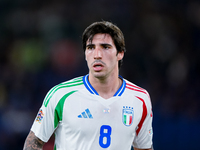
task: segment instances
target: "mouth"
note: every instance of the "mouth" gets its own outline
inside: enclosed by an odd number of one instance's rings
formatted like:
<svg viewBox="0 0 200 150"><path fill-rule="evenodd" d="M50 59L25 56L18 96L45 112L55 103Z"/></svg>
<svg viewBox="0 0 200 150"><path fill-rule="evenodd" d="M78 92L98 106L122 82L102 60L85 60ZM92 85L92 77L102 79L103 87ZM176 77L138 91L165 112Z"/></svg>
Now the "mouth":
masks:
<svg viewBox="0 0 200 150"><path fill-rule="evenodd" d="M93 67L103 67L103 65L101 64L94 64Z"/></svg>
<svg viewBox="0 0 200 150"><path fill-rule="evenodd" d="M103 68L105 66L101 63L94 63L93 66L94 71L101 71Z"/></svg>

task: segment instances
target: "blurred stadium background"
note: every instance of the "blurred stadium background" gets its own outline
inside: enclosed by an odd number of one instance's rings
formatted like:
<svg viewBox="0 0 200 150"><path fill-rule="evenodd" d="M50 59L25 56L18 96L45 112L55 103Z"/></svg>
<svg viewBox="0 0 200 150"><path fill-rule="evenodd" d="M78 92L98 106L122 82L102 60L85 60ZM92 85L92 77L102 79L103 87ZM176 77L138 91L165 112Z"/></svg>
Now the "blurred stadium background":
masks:
<svg viewBox="0 0 200 150"><path fill-rule="evenodd" d="M0 0L0 150L21 150L25 139L28 133L45 95L50 88L55 85L71 78L86 74L87 68L84 58L84 54L81 48L81 34L86 27L93 22L103 20L111 21L119 26L124 33L125 37L127 51L120 73L123 77L148 90L151 96L153 105L154 117L153 125L154 129L154 150L199 150L200 132L200 21L200 2L196 0L122 0L65 0L46 1L36 0ZM46 150L53 146L53 140L44 146Z"/></svg>

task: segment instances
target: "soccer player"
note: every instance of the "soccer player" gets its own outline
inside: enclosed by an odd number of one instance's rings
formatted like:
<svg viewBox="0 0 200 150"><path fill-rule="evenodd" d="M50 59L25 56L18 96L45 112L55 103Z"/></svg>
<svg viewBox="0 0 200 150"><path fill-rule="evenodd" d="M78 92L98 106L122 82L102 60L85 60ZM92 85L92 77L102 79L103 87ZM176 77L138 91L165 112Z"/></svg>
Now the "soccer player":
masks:
<svg viewBox="0 0 200 150"><path fill-rule="evenodd" d="M54 149L59 150L130 150L133 145L134 150L152 150L152 110L150 98L148 92L144 89L130 82L119 75L119 71L125 51L125 45L123 33L121 31L117 26L110 22L104 21L96 22L87 27L83 33L82 40L83 48L85 52L85 57L90 72L87 75L75 78L60 84L54 87L48 92L32 126L31 130L24 144L24 150L31 150L42 149L43 145L48 141L52 134L55 134L55 144Z"/></svg>

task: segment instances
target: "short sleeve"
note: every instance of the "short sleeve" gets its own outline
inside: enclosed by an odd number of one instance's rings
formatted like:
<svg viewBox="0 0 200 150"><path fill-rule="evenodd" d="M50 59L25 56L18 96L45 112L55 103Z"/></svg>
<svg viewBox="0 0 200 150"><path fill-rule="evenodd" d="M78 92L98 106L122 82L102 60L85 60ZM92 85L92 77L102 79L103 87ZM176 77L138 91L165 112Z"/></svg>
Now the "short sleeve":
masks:
<svg viewBox="0 0 200 150"><path fill-rule="evenodd" d="M152 140L153 136L152 121L153 117L152 111L152 107L150 97L149 95L144 99L143 104L143 111L146 111L146 118L145 116L143 123L142 121L141 126L138 132L136 130L136 136L133 142L133 147L140 148L140 149L144 149L151 148L152 144L153 144ZM145 109L147 110L144 110Z"/></svg>
<svg viewBox="0 0 200 150"><path fill-rule="evenodd" d="M45 142L47 142L51 136L54 132L55 128L54 127L54 117L55 103L54 96L52 96L48 103L48 106L47 104L45 105L46 98L44 101L37 115L31 128L31 132L32 130L38 138Z"/></svg>

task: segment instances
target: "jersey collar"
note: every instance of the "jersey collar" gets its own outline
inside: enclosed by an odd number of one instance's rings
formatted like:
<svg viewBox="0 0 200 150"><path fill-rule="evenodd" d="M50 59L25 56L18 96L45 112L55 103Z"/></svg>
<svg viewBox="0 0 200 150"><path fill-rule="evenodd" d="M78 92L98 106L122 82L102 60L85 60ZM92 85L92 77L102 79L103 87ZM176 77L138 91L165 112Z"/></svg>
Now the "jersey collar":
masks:
<svg viewBox="0 0 200 150"><path fill-rule="evenodd" d="M95 89L93 88L88 79L89 74L85 75L83 78L83 82L86 88L90 93L95 95L99 95ZM121 96L122 95L124 91L126 86L126 82L125 81L122 77L123 76L119 76L119 78L121 78L123 82L121 86L118 90L114 95L113 97L117 96Z"/></svg>

